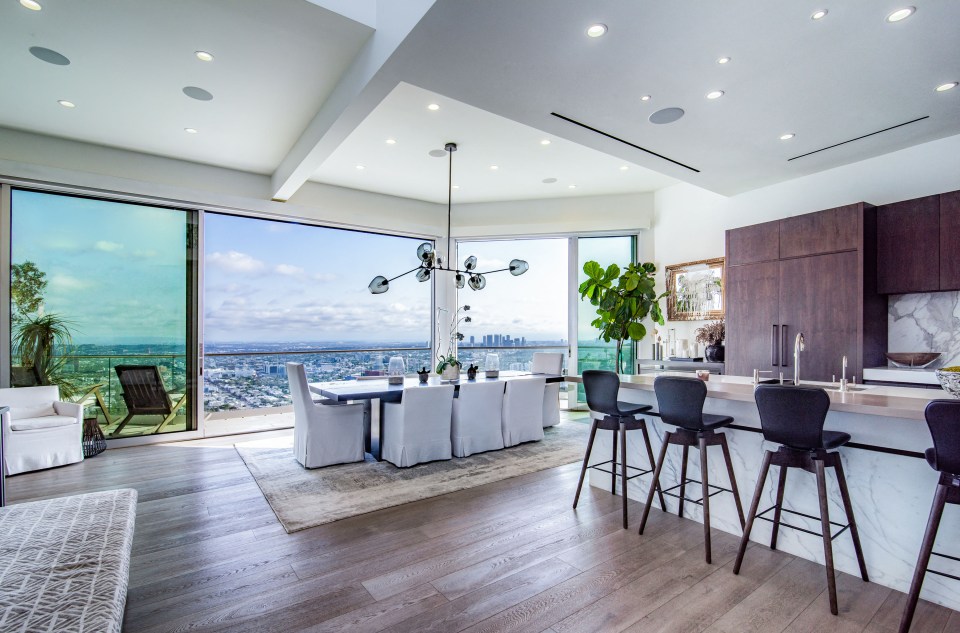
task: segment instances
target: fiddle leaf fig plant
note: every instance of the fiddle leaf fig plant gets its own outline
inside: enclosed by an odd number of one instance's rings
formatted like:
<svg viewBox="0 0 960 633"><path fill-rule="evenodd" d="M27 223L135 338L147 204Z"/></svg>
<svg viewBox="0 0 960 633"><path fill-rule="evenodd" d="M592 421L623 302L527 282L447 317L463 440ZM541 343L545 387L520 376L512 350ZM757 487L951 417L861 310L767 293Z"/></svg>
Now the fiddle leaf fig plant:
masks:
<svg viewBox="0 0 960 633"><path fill-rule="evenodd" d="M597 261L587 261L582 269L588 278L578 287L582 300L588 300L596 309L597 318L590 323L599 330L599 338L606 342L615 341L617 369L623 373L623 346L625 341L641 341L646 335L647 331L642 321L647 318L660 325L664 325L664 319L659 303L668 293L656 294L654 275L657 267L652 263L631 263L622 273L619 265L611 264L604 269Z"/></svg>

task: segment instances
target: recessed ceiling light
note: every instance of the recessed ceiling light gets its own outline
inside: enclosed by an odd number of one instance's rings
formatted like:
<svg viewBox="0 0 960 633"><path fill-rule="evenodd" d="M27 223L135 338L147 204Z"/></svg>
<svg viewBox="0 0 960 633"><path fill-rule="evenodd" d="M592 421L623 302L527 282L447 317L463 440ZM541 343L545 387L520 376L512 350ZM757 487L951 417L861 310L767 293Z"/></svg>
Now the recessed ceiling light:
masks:
<svg viewBox="0 0 960 633"><path fill-rule="evenodd" d="M551 141L548 139L544 139L540 141L540 144L545 146L551 144Z"/></svg>
<svg viewBox="0 0 960 633"><path fill-rule="evenodd" d="M20 0L20 4L24 7L31 10L35 11L39 11L43 8L39 3L34 0Z"/></svg>
<svg viewBox="0 0 960 633"><path fill-rule="evenodd" d="M717 59L717 63L722 65L728 63L732 60L730 59L732 58L724 56L726 57L721 57Z"/></svg>
<svg viewBox="0 0 960 633"><path fill-rule="evenodd" d="M823 18L828 14L828 10L822 9L814 12L811 16L811 20L819 20Z"/></svg>
<svg viewBox="0 0 960 633"><path fill-rule="evenodd" d="M188 128L184 128L184 131L189 134L197 134L198 130L194 128L186 127Z"/></svg>
<svg viewBox="0 0 960 633"><path fill-rule="evenodd" d="M542 180L542 183L547 184L552 184L557 182L557 178L553 177L549 177Z"/></svg>
<svg viewBox="0 0 960 633"><path fill-rule="evenodd" d="M886 21L891 23L903 20L911 16L916 10L914 6L909 6L894 11L886 16Z"/></svg>
<svg viewBox="0 0 960 633"><path fill-rule="evenodd" d="M214 57L212 54L206 51L199 50L195 52L195 56L201 61L208 62L213 61Z"/></svg>
<svg viewBox="0 0 960 633"><path fill-rule="evenodd" d="M355 166L357 170L363 170L365 169L364 165L359 164Z"/></svg>
<svg viewBox="0 0 960 633"><path fill-rule="evenodd" d="M384 142L389 145L393 145L397 143L397 142L395 139L389 138Z"/></svg>
<svg viewBox="0 0 960 633"><path fill-rule="evenodd" d="M626 165L621 165L619 169L622 171L626 171L630 168Z"/></svg>
<svg viewBox="0 0 960 633"><path fill-rule="evenodd" d="M66 100L58 100L58 104L66 108L75 108L76 106L73 102Z"/></svg>
<svg viewBox="0 0 960 633"><path fill-rule="evenodd" d="M182 91L185 95L193 99L201 101L209 101L213 99L213 95L207 90L194 86L187 86L182 89Z"/></svg>
<svg viewBox="0 0 960 633"><path fill-rule="evenodd" d="M499 169L499 166L497 165L491 165L489 169L495 171Z"/></svg>
<svg viewBox="0 0 960 633"><path fill-rule="evenodd" d="M640 101L645 102L650 101L652 97L650 96L652 95L644 95L640 97Z"/></svg>
<svg viewBox="0 0 960 633"><path fill-rule="evenodd" d="M568 184L568 189L576 189L577 187L578 186L574 184L570 184L569 186Z"/></svg>
<svg viewBox="0 0 960 633"><path fill-rule="evenodd" d="M43 47L37 46L33 46L28 49L31 54L42 61L56 65L65 66L71 63L69 59L57 51Z"/></svg>
<svg viewBox="0 0 960 633"><path fill-rule="evenodd" d="M460 187L461 186L455 184L453 185L452 186L453 189L457 189L457 191Z"/></svg>
<svg viewBox="0 0 960 633"><path fill-rule="evenodd" d="M958 85L958 82L950 82L937 86L935 90L938 92L944 92L950 90L954 88Z"/></svg>
<svg viewBox="0 0 960 633"><path fill-rule="evenodd" d="M599 23L591 25L587 28L586 33L589 37L593 38L597 38L605 35L608 29L606 25Z"/></svg>
<svg viewBox="0 0 960 633"><path fill-rule="evenodd" d="M440 105L433 103L432 103L427 106L427 109L432 111L436 111L440 109Z"/></svg>
<svg viewBox="0 0 960 633"><path fill-rule="evenodd" d="M795 137L795 133L787 133L780 136L780 140L784 141L789 140Z"/></svg>
<svg viewBox="0 0 960 633"><path fill-rule="evenodd" d="M724 95L724 91L719 90L715 90L710 92L706 94L706 98L712 100L720 98Z"/></svg>

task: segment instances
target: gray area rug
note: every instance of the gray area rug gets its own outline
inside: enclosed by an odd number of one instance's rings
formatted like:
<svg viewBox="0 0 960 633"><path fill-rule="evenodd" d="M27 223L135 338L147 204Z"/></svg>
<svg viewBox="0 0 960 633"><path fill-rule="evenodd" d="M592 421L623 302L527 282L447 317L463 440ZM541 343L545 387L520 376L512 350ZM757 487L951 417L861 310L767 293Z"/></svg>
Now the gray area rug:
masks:
<svg viewBox="0 0 960 633"><path fill-rule="evenodd" d="M590 425L567 420L558 426L545 429L545 440L479 454L400 469L385 461L378 463L368 456L367 461L310 470L303 468L292 455L292 436L234 444L237 450L286 531L290 533L353 516L485 484L582 460Z"/></svg>

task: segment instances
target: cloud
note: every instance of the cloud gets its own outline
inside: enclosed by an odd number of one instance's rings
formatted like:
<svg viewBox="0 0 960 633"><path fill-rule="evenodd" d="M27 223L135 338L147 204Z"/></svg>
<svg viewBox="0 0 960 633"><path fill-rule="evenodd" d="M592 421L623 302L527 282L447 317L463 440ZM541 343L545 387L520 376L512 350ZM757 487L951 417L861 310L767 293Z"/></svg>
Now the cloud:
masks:
<svg viewBox="0 0 960 633"><path fill-rule="evenodd" d="M252 273L261 272L266 265L262 262L249 255L235 251L230 251L226 253L214 252L206 257L206 265L229 272L238 273Z"/></svg>
<svg viewBox="0 0 960 633"><path fill-rule="evenodd" d="M96 242L94 246L96 250L107 252L114 252L120 250L124 248L123 244L103 240Z"/></svg>
<svg viewBox="0 0 960 633"><path fill-rule="evenodd" d="M49 282L52 289L69 292L70 291L80 291L89 289L94 285L91 281L77 278L67 275L53 275Z"/></svg>
<svg viewBox="0 0 960 633"><path fill-rule="evenodd" d="M146 258L152 258L156 257L159 253L155 250L149 249L147 250L138 250L133 253L135 257Z"/></svg>
<svg viewBox="0 0 960 633"><path fill-rule="evenodd" d="M274 272L282 275L298 277L302 276L306 273L303 268L287 264L279 264L274 267Z"/></svg>
<svg viewBox="0 0 960 633"><path fill-rule="evenodd" d="M331 282L337 280L337 275L333 273L316 273L310 276L313 280L321 282Z"/></svg>

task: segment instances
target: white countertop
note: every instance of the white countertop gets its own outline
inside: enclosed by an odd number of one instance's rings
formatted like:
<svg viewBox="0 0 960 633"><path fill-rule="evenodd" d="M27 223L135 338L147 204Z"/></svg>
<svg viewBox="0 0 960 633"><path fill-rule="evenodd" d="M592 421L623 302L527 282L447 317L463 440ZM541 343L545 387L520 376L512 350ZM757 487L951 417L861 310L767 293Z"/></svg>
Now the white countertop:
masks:
<svg viewBox="0 0 960 633"><path fill-rule="evenodd" d="M939 382L935 374L935 369L888 367L877 367L863 369L863 379L881 381L939 385Z"/></svg>

